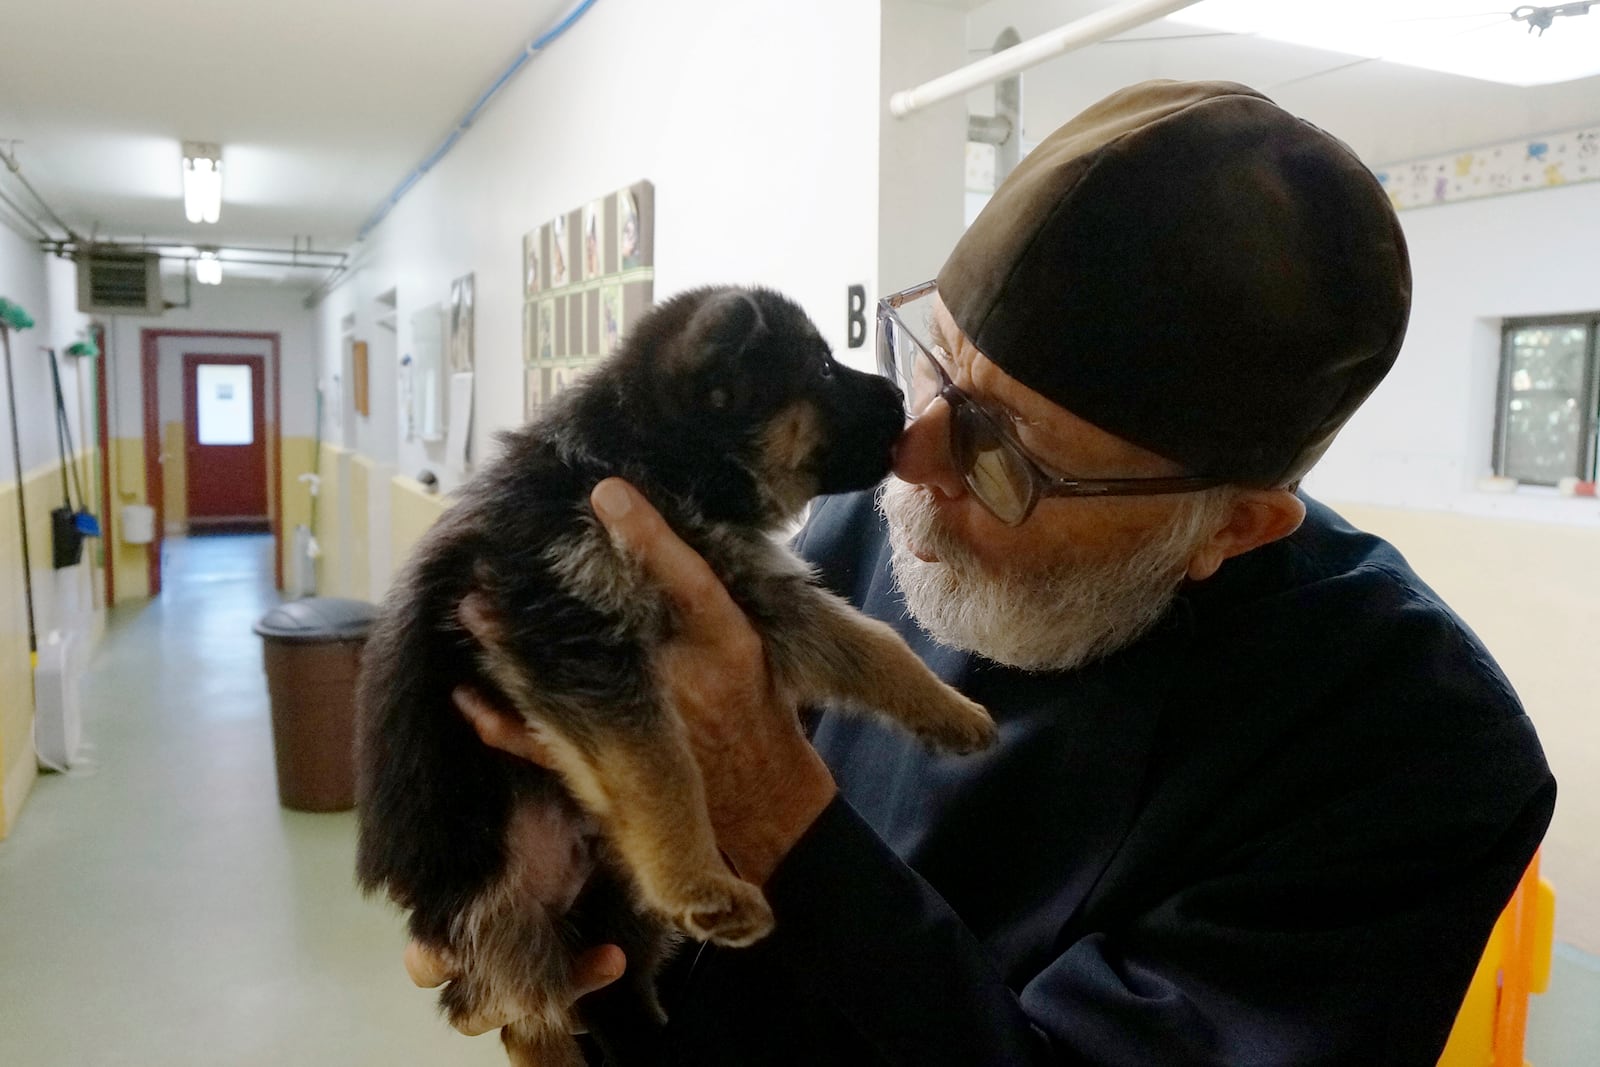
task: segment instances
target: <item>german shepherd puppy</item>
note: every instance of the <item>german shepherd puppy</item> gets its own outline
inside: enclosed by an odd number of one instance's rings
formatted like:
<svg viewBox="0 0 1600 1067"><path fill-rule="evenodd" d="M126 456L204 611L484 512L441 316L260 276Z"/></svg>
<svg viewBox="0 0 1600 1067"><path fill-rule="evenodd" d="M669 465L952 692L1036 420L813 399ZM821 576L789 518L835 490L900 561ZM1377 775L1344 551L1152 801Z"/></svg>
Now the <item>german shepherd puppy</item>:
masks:
<svg viewBox="0 0 1600 1067"><path fill-rule="evenodd" d="M905 416L893 384L839 365L802 309L773 291L707 287L678 296L646 315L619 351L530 425L506 436L504 453L471 481L415 551L366 647L359 697L359 883L409 909L411 937L453 959L460 974L441 994L441 1008L456 1022L488 1010L520 1020L501 1032L513 1063L557 1067L584 1062L569 1025L572 959L583 946L617 942L630 961L622 994L638 1006L632 1020L664 1020L652 982L679 932L727 945L746 946L770 932L774 919L759 889L735 877L717 853L698 769L669 695L658 686L651 653L675 632L671 603L600 525L587 504L591 487L608 475L628 478L720 576L761 635L777 687L798 704L833 702L881 711L934 744L963 753L991 743L995 727L984 710L941 683L890 630L813 585L808 569L773 538L814 495L868 488L884 477ZM451 704L453 686L476 685L521 715L559 762L555 773L490 749ZM457 607L470 592L494 622L477 640L462 627ZM591 1019L598 1040L609 1045L606 1021Z"/></svg>

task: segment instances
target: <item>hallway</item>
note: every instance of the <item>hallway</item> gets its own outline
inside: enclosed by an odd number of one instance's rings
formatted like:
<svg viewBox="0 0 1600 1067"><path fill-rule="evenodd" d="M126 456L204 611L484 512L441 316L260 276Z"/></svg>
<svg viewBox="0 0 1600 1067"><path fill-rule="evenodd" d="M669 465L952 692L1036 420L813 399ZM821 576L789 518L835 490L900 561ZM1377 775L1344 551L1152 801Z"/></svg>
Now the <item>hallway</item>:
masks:
<svg viewBox="0 0 1600 1067"><path fill-rule="evenodd" d="M434 1016L431 994L413 989L401 969L402 925L388 906L363 900L353 886L354 815L295 813L278 807L261 644L249 627L275 601L266 535L169 539L164 594L158 601L116 609L85 684L85 734L92 746L90 767L40 779L25 819L0 853L0 902L27 922L0 923L0 1062L21 1067L502 1064L498 1040L461 1038Z"/></svg>

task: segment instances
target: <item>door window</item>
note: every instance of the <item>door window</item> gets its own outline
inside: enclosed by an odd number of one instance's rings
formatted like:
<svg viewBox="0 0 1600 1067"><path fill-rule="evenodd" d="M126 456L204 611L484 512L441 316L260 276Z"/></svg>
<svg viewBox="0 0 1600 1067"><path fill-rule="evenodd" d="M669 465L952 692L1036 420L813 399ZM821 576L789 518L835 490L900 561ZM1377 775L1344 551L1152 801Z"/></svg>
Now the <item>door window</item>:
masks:
<svg viewBox="0 0 1600 1067"><path fill-rule="evenodd" d="M254 425L250 366L237 364L199 364L196 369L197 438L200 445L248 445L253 443Z"/></svg>

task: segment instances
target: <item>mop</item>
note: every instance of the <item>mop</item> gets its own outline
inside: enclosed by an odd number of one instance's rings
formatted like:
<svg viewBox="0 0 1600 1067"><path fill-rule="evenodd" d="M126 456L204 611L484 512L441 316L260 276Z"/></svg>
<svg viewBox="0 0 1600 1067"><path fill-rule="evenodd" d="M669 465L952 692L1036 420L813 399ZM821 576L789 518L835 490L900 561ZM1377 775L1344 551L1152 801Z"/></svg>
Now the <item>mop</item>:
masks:
<svg viewBox="0 0 1600 1067"><path fill-rule="evenodd" d="M20 438L12 360L11 333L31 328L34 324L32 317L20 306L4 298L0 298L0 347L3 347L10 414L19 516L24 583L29 640L30 666L35 670L38 665L38 650L33 597L30 552Z"/></svg>

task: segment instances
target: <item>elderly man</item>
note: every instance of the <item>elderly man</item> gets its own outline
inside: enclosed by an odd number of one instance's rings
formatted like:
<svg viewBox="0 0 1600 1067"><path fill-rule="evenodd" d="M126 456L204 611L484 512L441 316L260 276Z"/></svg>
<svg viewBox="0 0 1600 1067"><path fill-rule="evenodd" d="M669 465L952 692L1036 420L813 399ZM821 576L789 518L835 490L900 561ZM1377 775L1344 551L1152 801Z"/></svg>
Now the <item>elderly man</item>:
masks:
<svg viewBox="0 0 1600 1067"><path fill-rule="evenodd" d="M1484 648L1393 549L1297 493L1298 482L1395 360L1408 316L1410 279L1402 233L1381 188L1344 145L1238 84L1149 83L1114 95L1057 130L1016 169L931 282L880 305L880 361L906 390L910 420L882 495L824 501L797 541L829 586L897 629L941 676L993 711L1000 743L976 757L942 756L876 722L820 711L803 731L772 695L755 635L710 573L627 485L602 482L592 500L611 530L678 594L686 631L663 665L685 708L724 853L772 902L777 932L750 950L689 947L662 979L668 1028L619 1041L626 1062L714 1064L1428 1064L1436 1060L1490 928L1548 825L1555 788L1530 723ZM510 720L461 693L460 702L487 742L539 758ZM584 957L584 986L600 988L625 965L613 946ZM449 962L411 956L418 980L446 978ZM589 999L597 1019L610 1010L604 990Z"/></svg>

